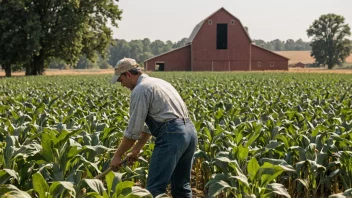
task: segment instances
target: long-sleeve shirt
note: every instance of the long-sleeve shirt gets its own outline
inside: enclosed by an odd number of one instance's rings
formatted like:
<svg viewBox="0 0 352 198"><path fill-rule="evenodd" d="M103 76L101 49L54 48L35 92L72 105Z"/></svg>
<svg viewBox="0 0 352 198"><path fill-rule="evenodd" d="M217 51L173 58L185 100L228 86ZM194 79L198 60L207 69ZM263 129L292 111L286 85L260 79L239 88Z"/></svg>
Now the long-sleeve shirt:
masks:
<svg viewBox="0 0 352 198"><path fill-rule="evenodd" d="M149 132L145 122L147 115L151 116L155 120L159 122L166 122L173 119L178 118L187 118L189 117L187 108L183 100L174 87L169 83L161 79L150 77L146 74L141 74L138 79L136 87L133 90L131 94L130 108L129 115L130 113L130 118L128 126L124 132L124 135L126 138L138 140L141 132Z"/></svg>

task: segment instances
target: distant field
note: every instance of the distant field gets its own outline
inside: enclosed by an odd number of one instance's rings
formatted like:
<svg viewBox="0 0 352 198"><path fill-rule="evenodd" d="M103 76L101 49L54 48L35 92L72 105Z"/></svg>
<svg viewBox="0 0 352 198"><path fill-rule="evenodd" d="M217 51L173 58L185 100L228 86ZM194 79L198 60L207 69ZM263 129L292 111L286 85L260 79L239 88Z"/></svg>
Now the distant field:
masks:
<svg viewBox="0 0 352 198"><path fill-rule="evenodd" d="M51 69L47 69L44 74L45 76L62 75L90 75L109 74L113 75L114 71L113 69L79 69L65 70ZM286 57L290 59L289 64L300 62L307 63L313 63L314 59L310 55L310 51L275 51L275 53L279 54ZM339 69L329 70L322 68L304 68L306 69L298 68L289 68L289 72L298 73L333 73L348 74L352 74L352 70L344 68L345 69ZM11 76L23 76L26 74L23 72L13 72ZM345 61L352 64L352 53ZM0 77L6 76L4 70L0 70ZM286 72L288 71L274 71L264 71L267 72ZM254 71L252 72L256 73L259 71Z"/></svg>
<svg viewBox="0 0 352 198"><path fill-rule="evenodd" d="M289 62L289 64L292 64L300 62L305 63L312 63L314 62L314 58L310 56L310 51L275 51L275 53L279 54L286 57L290 59ZM352 63L352 52L351 54L346 60L347 63Z"/></svg>
<svg viewBox="0 0 352 198"><path fill-rule="evenodd" d="M48 76L57 75L87 75L94 74L92 75L103 74L113 74L115 70L111 69L79 69L65 70L51 69L47 69L44 73L44 75ZM26 74L23 72L13 72L12 75L15 76L22 76ZM2 70L0 70L0 76L5 76L5 72Z"/></svg>
<svg viewBox="0 0 352 198"><path fill-rule="evenodd" d="M264 71L252 71L252 73L258 73L262 72L269 73L275 73L279 72L290 73L325 73L346 74L352 74L352 69L336 69L330 70L322 68L289 68L289 70L287 71L276 70ZM47 76L54 76L61 75L59 76L68 75L93 75L108 74L113 75L114 71L111 69L106 69L82 70L76 69L78 70L72 69L74 70L49 70L45 71L44 75ZM11 74L13 75L11 76L23 76L26 74L23 72L15 72ZM5 76L5 72L4 71L0 71L0 77L4 77ZM238 73L242 73L244 71L238 71ZM151 72L146 72L149 73L153 73ZM199 73L203 73L201 72L196 72ZM158 72L156 73L160 73L162 72ZM203 72L206 73L208 72ZM237 72L232 72L235 73Z"/></svg>

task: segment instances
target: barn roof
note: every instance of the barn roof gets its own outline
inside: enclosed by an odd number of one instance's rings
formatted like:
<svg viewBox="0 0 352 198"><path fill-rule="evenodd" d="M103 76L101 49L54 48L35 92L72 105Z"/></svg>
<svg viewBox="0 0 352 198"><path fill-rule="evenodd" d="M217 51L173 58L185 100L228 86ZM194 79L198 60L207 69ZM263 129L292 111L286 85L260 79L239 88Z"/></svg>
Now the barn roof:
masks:
<svg viewBox="0 0 352 198"><path fill-rule="evenodd" d="M193 41L193 40L197 34L199 30L203 24L205 20L202 21L196 25L187 41L189 42L189 43Z"/></svg>
<svg viewBox="0 0 352 198"><path fill-rule="evenodd" d="M188 42L187 44L181 47L175 48L171 50L164 53L159 54L154 56L150 58L145 60L144 62L146 62L157 57L164 55L177 50L184 48L190 45Z"/></svg>
<svg viewBox="0 0 352 198"><path fill-rule="evenodd" d="M290 60L290 59L286 57L272 51L268 50L264 48L254 44L255 43L250 44L253 46L261 49L269 52L281 57L286 58L284 59Z"/></svg>
<svg viewBox="0 0 352 198"><path fill-rule="evenodd" d="M252 41L248 33L244 28L244 27L239 19L233 15L228 11L224 8L223 7L221 8L197 24L193 30L187 41L188 41L188 43L194 42L193 41L197 34L199 30L202 26L204 22L205 21L207 20L215 14L221 10L223 10L233 17L237 20L238 20L241 26L245 32L247 36L251 43L252 43Z"/></svg>

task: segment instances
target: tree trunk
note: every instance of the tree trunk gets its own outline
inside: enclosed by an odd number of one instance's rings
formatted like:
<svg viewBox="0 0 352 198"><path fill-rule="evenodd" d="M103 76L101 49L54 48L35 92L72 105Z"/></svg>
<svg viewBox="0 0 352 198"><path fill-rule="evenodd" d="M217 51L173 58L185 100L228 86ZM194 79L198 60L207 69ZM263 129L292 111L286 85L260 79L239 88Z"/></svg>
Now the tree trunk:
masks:
<svg viewBox="0 0 352 198"><path fill-rule="evenodd" d="M4 65L5 72L5 76L7 77L11 77L11 65Z"/></svg>
<svg viewBox="0 0 352 198"><path fill-rule="evenodd" d="M41 50L39 55L38 56L34 56L32 60L26 67L26 75L42 75L44 71L44 58L42 50Z"/></svg>
<svg viewBox="0 0 352 198"><path fill-rule="evenodd" d="M31 63L27 63L25 66L26 70L25 69L25 73L26 77L28 75L30 75L31 71Z"/></svg>

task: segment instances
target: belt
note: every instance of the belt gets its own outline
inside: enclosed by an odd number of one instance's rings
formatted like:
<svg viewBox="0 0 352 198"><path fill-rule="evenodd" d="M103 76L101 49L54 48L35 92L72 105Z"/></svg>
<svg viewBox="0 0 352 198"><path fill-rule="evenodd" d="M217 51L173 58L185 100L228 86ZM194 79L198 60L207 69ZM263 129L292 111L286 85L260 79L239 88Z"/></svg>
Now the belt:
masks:
<svg viewBox="0 0 352 198"><path fill-rule="evenodd" d="M180 121L183 121L184 124L188 123L186 122L191 122L191 119L189 118L177 118L173 119L166 122Z"/></svg>

